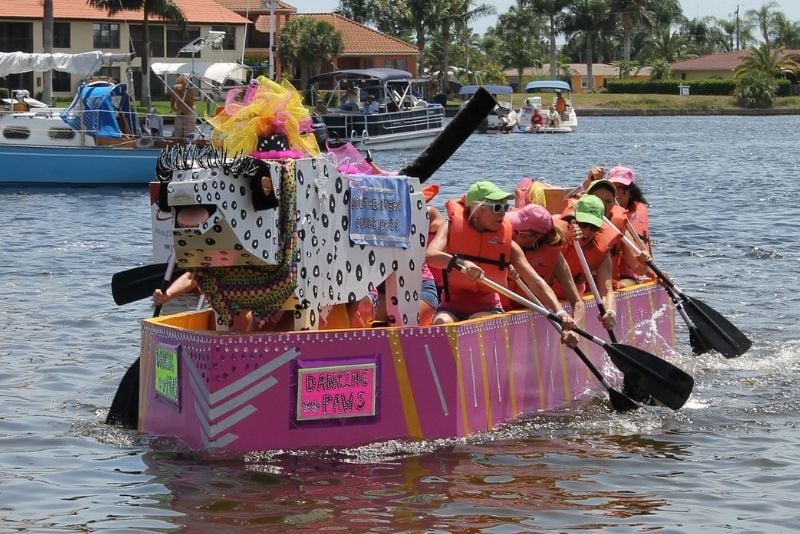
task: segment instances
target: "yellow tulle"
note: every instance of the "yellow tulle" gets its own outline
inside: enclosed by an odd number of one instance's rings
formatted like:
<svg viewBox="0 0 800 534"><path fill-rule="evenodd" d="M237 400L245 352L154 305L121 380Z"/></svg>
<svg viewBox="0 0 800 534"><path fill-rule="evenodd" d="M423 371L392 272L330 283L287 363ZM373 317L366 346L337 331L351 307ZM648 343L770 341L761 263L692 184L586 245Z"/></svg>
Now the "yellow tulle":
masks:
<svg viewBox="0 0 800 534"><path fill-rule="evenodd" d="M251 87L245 92L247 103L237 99L231 99L217 115L207 120L212 127L212 142L215 147L222 148L229 154L248 154L256 150L258 137L280 132L286 135L291 149L301 151L311 156L318 156L320 151L313 133L301 134L300 129L301 124L309 124L311 119L307 109L303 106L302 97L287 79L279 84L265 77L257 77L258 85L253 92Z"/></svg>

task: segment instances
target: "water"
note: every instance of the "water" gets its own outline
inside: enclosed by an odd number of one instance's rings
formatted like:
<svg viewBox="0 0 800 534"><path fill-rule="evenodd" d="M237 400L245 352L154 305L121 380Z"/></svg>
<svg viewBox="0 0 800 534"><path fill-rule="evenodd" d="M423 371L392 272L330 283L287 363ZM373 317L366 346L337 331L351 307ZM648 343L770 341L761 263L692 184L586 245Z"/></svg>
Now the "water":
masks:
<svg viewBox="0 0 800 534"><path fill-rule="evenodd" d="M679 362L697 381L692 398L681 412L647 410L619 415L609 413L600 397L575 411L538 415L471 439L433 443L387 443L351 450L300 454L280 452L213 461L182 451L176 444L101 424L122 375L138 354L138 319L152 313L146 301L115 307L110 290L111 274L150 261L149 211L146 188L0 188L2 258L0 274L0 532L109 529L137 531L204 530L298 531L559 532L591 531L728 532L792 532L797 524L796 497L800 488L800 435L795 429L800 411L800 327L798 323L798 243L796 117L750 117L606 118L585 118L577 135L476 135L432 178L443 187L435 203L460 194L475 179L491 179L510 189L520 176L542 176L559 185L577 185L592 165L625 163L635 169L649 202L657 265L670 273L686 293L710 303L754 339L754 348L740 359L726 360L717 355L691 356L683 331L679 333ZM381 151L374 156L383 168L398 168L417 154Z"/></svg>

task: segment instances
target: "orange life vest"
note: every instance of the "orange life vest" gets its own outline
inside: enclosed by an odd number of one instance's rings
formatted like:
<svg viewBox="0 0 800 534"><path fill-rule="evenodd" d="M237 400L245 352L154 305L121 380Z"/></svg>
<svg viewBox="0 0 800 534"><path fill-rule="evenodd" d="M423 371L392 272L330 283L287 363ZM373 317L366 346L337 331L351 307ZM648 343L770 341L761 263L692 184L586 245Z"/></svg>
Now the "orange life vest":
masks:
<svg viewBox="0 0 800 534"><path fill-rule="evenodd" d="M591 272L594 276L605 258L610 252L615 240L618 236L614 230L605 226L595 234L591 242L582 248ZM569 230L562 252L578 289L581 294L586 291L586 282L581 263L573 244L575 240L574 235ZM557 281L552 286L559 299L565 298L566 293Z"/></svg>
<svg viewBox="0 0 800 534"><path fill-rule="evenodd" d="M445 206L449 219L448 236L446 252L474 262L484 270L485 277L505 287L507 283L508 266L511 260L512 226L508 221L504 220L500 229L492 232L478 232L469 222L466 217L467 209L463 199L446 201ZM492 292L479 282L470 280L455 268L446 273L445 282L446 286L458 288L480 293Z"/></svg>

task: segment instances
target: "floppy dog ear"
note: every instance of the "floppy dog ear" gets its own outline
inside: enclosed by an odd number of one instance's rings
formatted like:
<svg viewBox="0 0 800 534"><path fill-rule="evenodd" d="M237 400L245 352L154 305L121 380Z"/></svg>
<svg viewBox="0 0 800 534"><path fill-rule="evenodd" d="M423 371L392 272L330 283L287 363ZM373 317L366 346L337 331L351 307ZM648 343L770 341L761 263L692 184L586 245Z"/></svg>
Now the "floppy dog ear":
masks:
<svg viewBox="0 0 800 534"><path fill-rule="evenodd" d="M266 162L256 159L253 171L250 178L250 183L252 194L252 198L254 209L258 211L277 208L280 203L275 192L274 182L270 174L270 169Z"/></svg>

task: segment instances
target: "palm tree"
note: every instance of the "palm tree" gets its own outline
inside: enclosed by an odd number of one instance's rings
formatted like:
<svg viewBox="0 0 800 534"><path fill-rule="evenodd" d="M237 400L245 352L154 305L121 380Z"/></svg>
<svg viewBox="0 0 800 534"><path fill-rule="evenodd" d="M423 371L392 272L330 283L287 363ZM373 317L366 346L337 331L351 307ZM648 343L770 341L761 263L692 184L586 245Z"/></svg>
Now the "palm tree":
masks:
<svg viewBox="0 0 800 534"><path fill-rule="evenodd" d="M499 58L505 67L512 67L517 69L520 86L522 85L524 68L532 66L541 66L541 60L543 49L543 43L541 37L546 31L543 19L531 10L525 8L525 0L517 0L517 5L510 8L508 12L500 15L496 26L490 31L499 38L500 43Z"/></svg>
<svg viewBox="0 0 800 534"><path fill-rule="evenodd" d="M451 42L452 30L458 31L468 26L473 20L497 12L492 5L485 4L473 5L475 0L438 0L436 4L436 13L435 18L440 24L442 47L442 54L441 87L447 87L447 74L449 67L449 49Z"/></svg>
<svg viewBox="0 0 800 534"><path fill-rule="evenodd" d="M534 12L538 12L547 17L548 25L549 29L548 33L550 48L550 76L553 80L557 78L558 58L558 51L556 42L556 38L563 26L563 22L564 8L569 4L569 0L527 0L527 3Z"/></svg>
<svg viewBox="0 0 800 534"><path fill-rule="evenodd" d="M792 49L800 48L800 22L793 22L788 20L783 13L778 13L776 17L776 45Z"/></svg>
<svg viewBox="0 0 800 534"><path fill-rule="evenodd" d="M54 17L53 10L53 0L43 0L43 49L44 53L53 53L53 48ZM43 73L43 83L42 100L50 106L52 98L52 71L48 70Z"/></svg>
<svg viewBox="0 0 800 534"><path fill-rule="evenodd" d="M762 36L766 45L769 46L770 42L770 34L772 34L776 24L779 5L773 0L764 3L761 8L748 10L744 15L752 24L761 30Z"/></svg>
<svg viewBox="0 0 800 534"><path fill-rule="evenodd" d="M141 66L142 70L141 97L141 104L149 110L151 104L149 62L150 58L150 44L149 19L151 15L158 17L169 22L184 25L186 20L182 11L176 4L174 0L87 0L87 4L93 7L105 10L111 15L124 11L143 11L142 23L143 41L141 48Z"/></svg>
<svg viewBox="0 0 800 534"><path fill-rule="evenodd" d="M755 72L760 72L774 78L778 78L787 75L791 75L800 72L800 64L784 56L784 47L771 48L766 42L757 47L749 48L749 54L743 57L740 63L734 71L734 77L740 78Z"/></svg>
<svg viewBox="0 0 800 534"><path fill-rule="evenodd" d="M643 23L651 24L651 15L647 9L649 4L649 0L611 0L611 9L616 15L621 24L623 31L623 57L626 64L630 64L631 50L631 36L634 27ZM625 71L625 78L629 74Z"/></svg>
<svg viewBox="0 0 800 534"><path fill-rule="evenodd" d="M332 24L306 16L294 16L283 27L280 34L278 46L280 55L283 61L291 65L293 69L299 67L301 71L301 88L306 89L309 70L317 71L321 64L328 64L332 59L341 54L344 48L341 33L336 30Z"/></svg>
<svg viewBox="0 0 800 534"><path fill-rule="evenodd" d="M565 21L565 31L571 40L581 41L585 48L587 72L587 91L594 91L593 69L592 69L594 53L593 48L594 41L613 28L613 19L610 12L610 6L608 0L573 0L568 7L568 11Z"/></svg>
<svg viewBox="0 0 800 534"><path fill-rule="evenodd" d="M667 64L672 63L689 55L689 48L686 36L678 31L673 31L669 25L662 25L653 36L647 39L642 49L642 57L646 58L652 62L659 60L664 60Z"/></svg>
<svg viewBox="0 0 800 534"><path fill-rule="evenodd" d="M374 7L371 0L339 0L339 4L334 12L362 24L373 22Z"/></svg>

